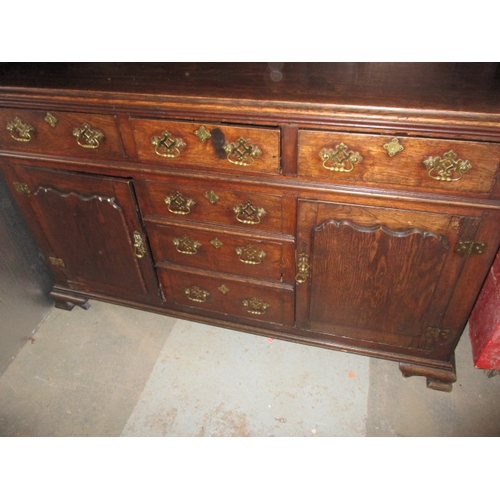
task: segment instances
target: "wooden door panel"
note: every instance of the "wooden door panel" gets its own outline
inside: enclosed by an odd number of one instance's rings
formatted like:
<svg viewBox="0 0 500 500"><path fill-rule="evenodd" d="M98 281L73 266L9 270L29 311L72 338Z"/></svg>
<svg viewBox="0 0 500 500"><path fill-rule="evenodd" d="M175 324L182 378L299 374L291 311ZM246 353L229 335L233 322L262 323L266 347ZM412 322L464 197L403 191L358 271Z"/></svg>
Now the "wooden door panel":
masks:
<svg viewBox="0 0 500 500"><path fill-rule="evenodd" d="M473 235L480 222L478 218L390 209L308 201L299 201L298 249L309 256L309 277L307 282L297 286L297 321L302 328L353 338L417 349L430 349L427 334L430 328L441 328L443 315L454 291L454 286L464 265L464 259L454 251L459 238Z"/></svg>
<svg viewBox="0 0 500 500"><path fill-rule="evenodd" d="M29 204L36 217L29 217L31 225L39 225L35 233L43 233L40 243L53 270L59 285L82 291L95 292L132 298L158 297L154 270L138 215L131 182L125 179L79 174L16 166L14 170L17 179L29 187L29 193L17 197L25 204ZM134 245L136 233L144 243L144 255L138 259Z"/></svg>
<svg viewBox="0 0 500 500"><path fill-rule="evenodd" d="M314 230L314 249L332 248L335 255L334 259L315 259L311 277L314 284L314 299L311 303L311 317L324 324L332 321L337 325L349 325L359 329L369 325L385 332L406 332L411 333L428 306L435 289L435 274L441 272L447 253L447 243L437 235L415 230L409 232L394 232L381 225L369 227L355 225L349 221L330 220ZM317 300L323 296L328 300Z"/></svg>

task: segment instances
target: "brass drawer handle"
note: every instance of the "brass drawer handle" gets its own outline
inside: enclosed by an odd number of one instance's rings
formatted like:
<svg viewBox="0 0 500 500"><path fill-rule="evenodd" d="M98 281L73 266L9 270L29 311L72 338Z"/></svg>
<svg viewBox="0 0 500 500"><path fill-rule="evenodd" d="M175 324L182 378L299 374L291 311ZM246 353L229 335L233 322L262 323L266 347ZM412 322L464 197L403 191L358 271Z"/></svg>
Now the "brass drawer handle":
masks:
<svg viewBox="0 0 500 500"><path fill-rule="evenodd" d="M186 215L190 213L192 208L196 203L194 200L186 198L178 191L173 195L164 197L164 200L168 207L168 210L172 213L182 215Z"/></svg>
<svg viewBox="0 0 500 500"><path fill-rule="evenodd" d="M251 314L257 315L261 315L265 314L270 305L257 297L254 297L250 299L243 299L242 303L247 312Z"/></svg>
<svg viewBox="0 0 500 500"><path fill-rule="evenodd" d="M100 145L100 141L104 140L104 135L101 131L97 129L93 129L88 123L83 123L80 127L76 128L72 131L73 136L77 138L77 144L82 147L88 149L97 149Z"/></svg>
<svg viewBox="0 0 500 500"><path fill-rule="evenodd" d="M258 265L262 263L263 259L267 254L263 251L257 249L250 244L245 247L246 248L238 247L235 250L238 256L240 261L245 264L254 265Z"/></svg>
<svg viewBox="0 0 500 500"><path fill-rule="evenodd" d="M31 133L35 132L35 128L28 124L23 123L20 118L17 117L16 116L12 122L8 122L6 127L10 134L13 139L20 142L29 142L32 138Z"/></svg>
<svg viewBox="0 0 500 500"><path fill-rule="evenodd" d="M182 150L187 144L181 139L172 137L172 134L168 131L164 131L161 136L155 136L151 138L151 142L154 147L155 145L155 153L159 156L169 158L176 158L180 156Z"/></svg>
<svg viewBox="0 0 500 500"><path fill-rule="evenodd" d="M235 143L224 142L223 148L227 155L227 160L232 163L241 166L251 166L254 162L262 153L258 147L254 145L249 145L249 140L240 137Z"/></svg>
<svg viewBox="0 0 500 500"><path fill-rule="evenodd" d="M358 152L347 151L347 146L341 142L333 149L324 149L320 151L319 155L323 162L323 167L328 170L336 172L350 172L354 169L355 165L363 159Z"/></svg>
<svg viewBox="0 0 500 500"><path fill-rule="evenodd" d="M469 171L472 167L471 163L467 160L463 160L457 159L457 154L451 150L440 157L429 157L423 161L424 164L427 168L429 177L439 181L451 182L460 180L465 172Z"/></svg>
<svg viewBox="0 0 500 500"><path fill-rule="evenodd" d="M185 235L180 238L173 238L173 242L177 251L182 254L193 255L197 253L198 249L202 246L201 243L191 239L188 235Z"/></svg>
<svg viewBox="0 0 500 500"><path fill-rule="evenodd" d="M299 256L297 265L298 271L296 275L295 280L297 284L301 284L305 282L309 276L310 267L309 264L309 256L305 253L301 253Z"/></svg>
<svg viewBox="0 0 500 500"><path fill-rule="evenodd" d="M143 258L146 254L146 250L144 242L142 237L140 233L136 231L133 233L134 245L133 243L135 256L139 259Z"/></svg>
<svg viewBox="0 0 500 500"><path fill-rule="evenodd" d="M206 302L209 297L210 297L210 293L208 291L204 290L197 285L193 285L192 287L188 288L185 289L185 293L188 299L192 301L201 303Z"/></svg>
<svg viewBox="0 0 500 500"><path fill-rule="evenodd" d="M253 206L252 202L248 201L243 205L238 205L233 207L233 209L236 214L236 219L240 222L246 224L260 224L262 217L266 216L266 211L262 208Z"/></svg>

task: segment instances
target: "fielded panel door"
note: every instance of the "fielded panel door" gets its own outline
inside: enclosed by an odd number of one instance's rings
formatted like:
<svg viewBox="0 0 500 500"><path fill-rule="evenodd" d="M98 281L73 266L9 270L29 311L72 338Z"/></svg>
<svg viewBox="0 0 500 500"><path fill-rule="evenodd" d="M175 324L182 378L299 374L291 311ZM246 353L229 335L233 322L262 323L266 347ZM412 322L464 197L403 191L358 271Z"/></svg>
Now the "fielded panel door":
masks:
<svg viewBox="0 0 500 500"><path fill-rule="evenodd" d="M304 200L299 200L297 259L306 262L306 271L297 287L297 324L308 330L361 341L366 344L393 346L393 350L417 355L419 351L434 351L437 357L445 357L464 323L471 296L466 300L453 300L454 304L463 304L450 314L449 306L456 291L457 280L463 272L473 273L473 267L467 272L467 258L457 250L462 240L468 241L473 237L481 223L481 218L454 215Z"/></svg>
<svg viewBox="0 0 500 500"><path fill-rule="evenodd" d="M150 302L158 302L158 287L145 235L139 217L131 180L95 175L90 175L15 165L6 171L6 175L53 272L58 285L77 291L93 292Z"/></svg>

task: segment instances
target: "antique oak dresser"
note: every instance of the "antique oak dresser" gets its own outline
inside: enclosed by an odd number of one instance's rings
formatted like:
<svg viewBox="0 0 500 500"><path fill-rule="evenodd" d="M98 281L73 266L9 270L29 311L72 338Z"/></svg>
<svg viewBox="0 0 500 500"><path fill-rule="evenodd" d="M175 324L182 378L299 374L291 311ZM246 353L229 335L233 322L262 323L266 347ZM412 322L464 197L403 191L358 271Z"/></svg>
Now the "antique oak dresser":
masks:
<svg viewBox="0 0 500 500"><path fill-rule="evenodd" d="M500 67L496 64L380 63L286 63L22 64L0 63L0 168L53 273L54 285L50 295L59 308L87 307L90 298L275 338L397 361L403 376L424 375L430 388L449 391L456 379L453 353L500 243Z"/></svg>

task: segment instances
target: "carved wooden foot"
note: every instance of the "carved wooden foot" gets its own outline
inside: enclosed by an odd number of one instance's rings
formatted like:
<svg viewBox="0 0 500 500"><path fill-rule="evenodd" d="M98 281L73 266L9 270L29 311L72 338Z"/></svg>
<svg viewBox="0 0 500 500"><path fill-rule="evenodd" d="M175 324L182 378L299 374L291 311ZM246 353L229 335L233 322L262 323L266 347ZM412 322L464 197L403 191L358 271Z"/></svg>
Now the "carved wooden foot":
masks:
<svg viewBox="0 0 500 500"><path fill-rule="evenodd" d="M66 292L60 291L53 289L49 295L55 302L55 308L71 311L76 305L86 310L89 309L90 305L88 302L88 299L72 295Z"/></svg>
<svg viewBox="0 0 500 500"><path fill-rule="evenodd" d="M448 367L429 367L411 364L412 363L400 363L399 366L401 372L404 377L417 376L425 376L427 380L427 387L431 389L447 392L452 392L452 384L457 380L455 371L454 358Z"/></svg>

